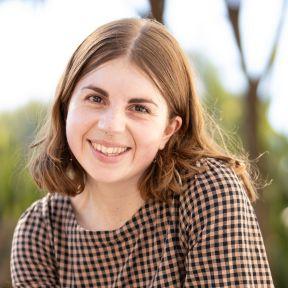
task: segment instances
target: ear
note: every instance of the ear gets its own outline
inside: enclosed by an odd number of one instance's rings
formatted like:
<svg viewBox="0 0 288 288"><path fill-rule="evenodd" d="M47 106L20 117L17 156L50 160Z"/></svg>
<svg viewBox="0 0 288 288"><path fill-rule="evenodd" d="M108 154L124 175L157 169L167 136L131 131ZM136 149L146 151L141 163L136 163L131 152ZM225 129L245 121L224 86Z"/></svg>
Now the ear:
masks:
<svg viewBox="0 0 288 288"><path fill-rule="evenodd" d="M182 118L179 116L175 116L170 122L166 128L163 135L161 143L159 147L160 150L162 150L164 149L166 144L172 135L178 131L182 125Z"/></svg>

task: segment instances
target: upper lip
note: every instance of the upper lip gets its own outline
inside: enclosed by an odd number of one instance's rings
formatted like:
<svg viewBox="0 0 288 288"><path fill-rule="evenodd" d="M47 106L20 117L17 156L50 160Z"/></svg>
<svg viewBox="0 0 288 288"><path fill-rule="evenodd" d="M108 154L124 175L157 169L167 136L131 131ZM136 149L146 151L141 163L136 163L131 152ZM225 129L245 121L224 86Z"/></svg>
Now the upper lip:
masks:
<svg viewBox="0 0 288 288"><path fill-rule="evenodd" d="M130 148L129 146L118 143L105 141L106 140L96 140L90 139L89 141L93 143L102 145L108 147L117 147L126 148L126 147Z"/></svg>

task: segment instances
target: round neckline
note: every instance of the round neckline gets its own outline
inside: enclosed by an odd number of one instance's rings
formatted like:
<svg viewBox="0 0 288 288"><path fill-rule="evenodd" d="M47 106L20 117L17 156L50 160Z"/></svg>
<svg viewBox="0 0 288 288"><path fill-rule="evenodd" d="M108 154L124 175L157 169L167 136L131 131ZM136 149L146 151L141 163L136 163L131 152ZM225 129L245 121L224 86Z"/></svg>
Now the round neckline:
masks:
<svg viewBox="0 0 288 288"><path fill-rule="evenodd" d="M135 233L148 221L153 222L150 216L153 209L158 209L158 205L154 206L150 204L154 203L156 202L151 199L147 201L134 213L132 217L125 222L121 227L111 230L93 230L85 228L79 224L72 204L71 198L67 195L67 202L69 209L70 214L73 228L78 232L91 235L96 236L110 240L118 240L116 239L131 237Z"/></svg>

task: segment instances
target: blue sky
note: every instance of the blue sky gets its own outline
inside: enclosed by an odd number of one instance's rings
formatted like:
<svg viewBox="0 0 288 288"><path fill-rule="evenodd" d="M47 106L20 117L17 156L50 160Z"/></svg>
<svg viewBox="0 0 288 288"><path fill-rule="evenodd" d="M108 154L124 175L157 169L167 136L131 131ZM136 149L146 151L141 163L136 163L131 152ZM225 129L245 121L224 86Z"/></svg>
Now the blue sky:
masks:
<svg viewBox="0 0 288 288"><path fill-rule="evenodd" d="M103 1L87 0L47 0L43 3L34 6L28 1L10 0L0 3L0 110L11 110L23 105L32 99L39 99L46 102L51 101L59 78L69 58L80 42L98 26L114 19L125 17L136 17L138 11L148 7L146 0L107 0ZM201 53L215 66L226 89L235 93L240 93L245 90L245 81L239 63L239 58L230 27L227 22L224 0L168 0L165 13L165 21L168 28L187 52ZM281 8L282 0L243 0L240 28L244 36L243 41L245 55L250 73L257 75L263 68L271 48L270 44L275 32L278 16ZM275 129L288 135L288 122L285 115L288 111L287 89L288 61L288 20L286 16L280 42L280 49L273 69L261 87L261 97L269 98L271 102L269 113L270 122Z"/></svg>

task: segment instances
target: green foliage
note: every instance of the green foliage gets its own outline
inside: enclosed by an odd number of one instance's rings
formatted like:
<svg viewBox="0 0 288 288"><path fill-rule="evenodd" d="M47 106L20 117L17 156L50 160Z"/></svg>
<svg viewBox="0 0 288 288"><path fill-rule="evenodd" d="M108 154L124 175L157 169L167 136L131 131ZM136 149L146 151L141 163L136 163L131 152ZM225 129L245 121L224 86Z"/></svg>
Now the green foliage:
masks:
<svg viewBox="0 0 288 288"><path fill-rule="evenodd" d="M37 125L44 116L45 107L42 103L32 102L30 104L13 112L5 112L0 115L0 192L0 219L2 220L9 217L18 218L21 212L36 199L39 198L40 194L28 173L27 169L25 167L27 159L25 158L28 153L29 146L34 136Z"/></svg>

